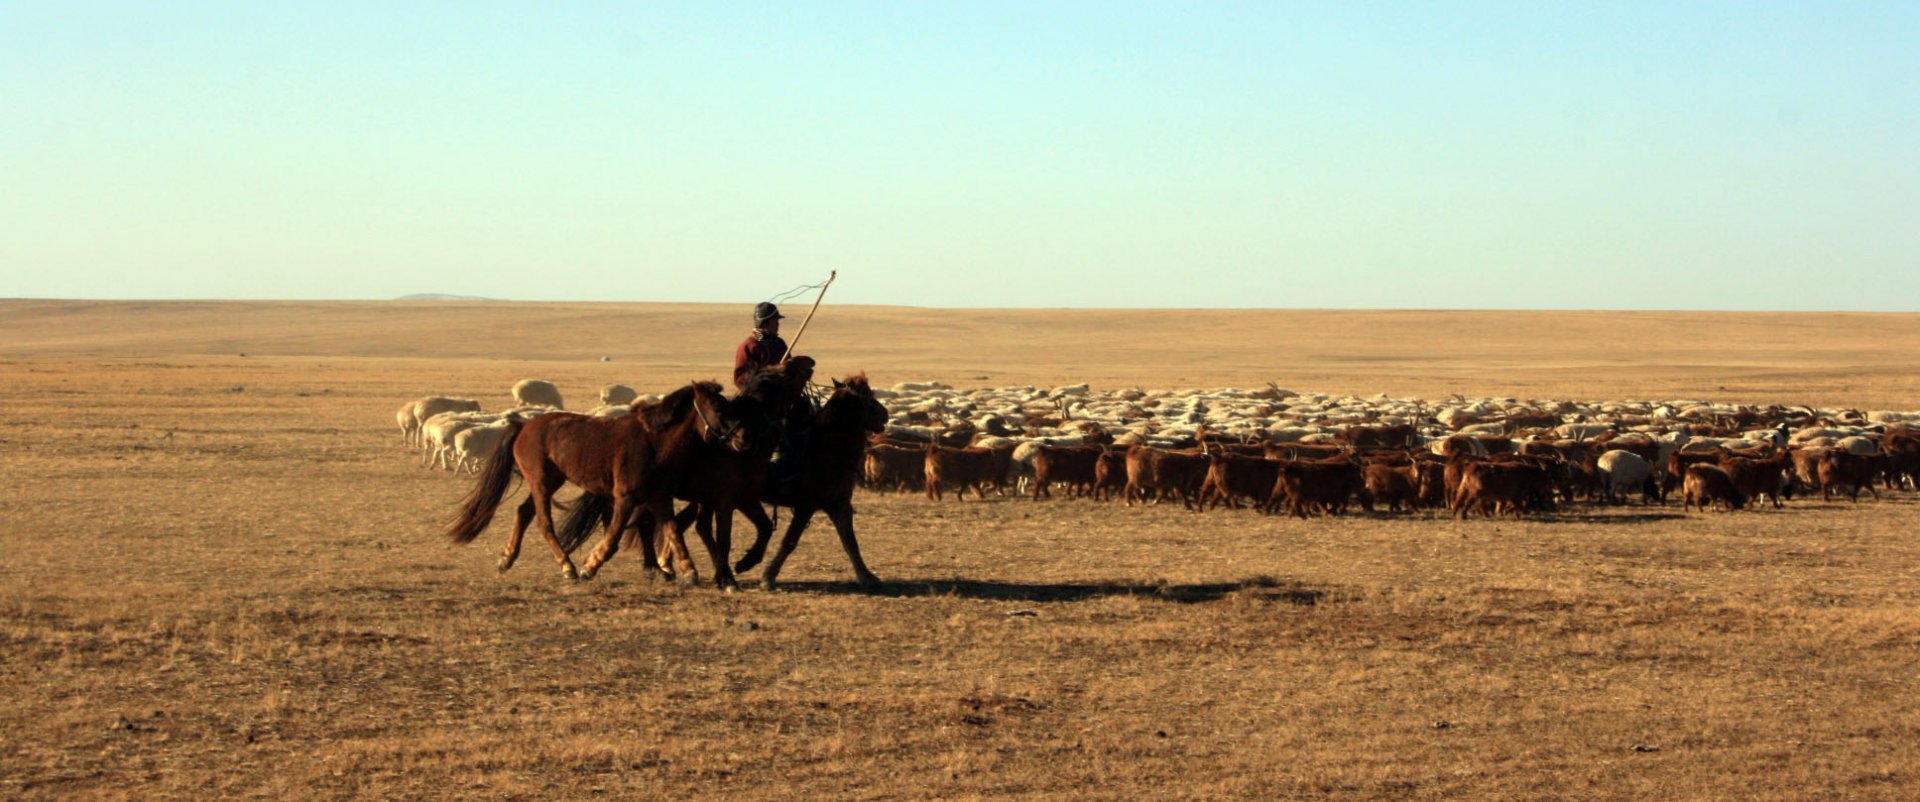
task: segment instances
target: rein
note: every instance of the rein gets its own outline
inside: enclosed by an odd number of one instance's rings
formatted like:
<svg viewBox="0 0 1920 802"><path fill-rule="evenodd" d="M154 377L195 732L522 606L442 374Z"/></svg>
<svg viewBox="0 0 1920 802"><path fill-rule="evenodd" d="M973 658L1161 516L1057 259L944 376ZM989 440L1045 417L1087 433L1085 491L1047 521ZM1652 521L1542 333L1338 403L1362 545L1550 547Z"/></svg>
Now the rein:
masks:
<svg viewBox="0 0 1920 802"><path fill-rule="evenodd" d="M729 426L723 429L716 435L716 426L707 416L701 407L699 399L695 398L692 403L693 409L706 431L704 439L709 443L723 441L738 431L743 422L737 420L733 421Z"/></svg>

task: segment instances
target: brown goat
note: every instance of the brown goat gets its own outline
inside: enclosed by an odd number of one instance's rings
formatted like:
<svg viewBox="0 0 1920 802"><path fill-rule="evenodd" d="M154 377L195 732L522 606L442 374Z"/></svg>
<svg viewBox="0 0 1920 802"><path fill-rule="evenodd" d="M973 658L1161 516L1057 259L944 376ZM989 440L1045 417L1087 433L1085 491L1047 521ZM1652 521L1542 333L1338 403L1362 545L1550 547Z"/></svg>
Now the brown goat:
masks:
<svg viewBox="0 0 1920 802"><path fill-rule="evenodd" d="M1095 499L1105 501L1123 493L1128 481L1127 472L1127 457L1124 451L1111 450L1103 452L1098 456L1095 468L1095 481L1092 490Z"/></svg>
<svg viewBox="0 0 1920 802"><path fill-rule="evenodd" d="M1823 502L1828 500L1835 487L1848 487L1851 500L1857 503L1860 490L1864 489L1873 495L1876 501L1880 499L1874 481L1880 473L1881 461L1879 456L1865 456L1850 453L1840 449L1830 449L1817 464L1817 482L1820 488Z"/></svg>
<svg viewBox="0 0 1920 802"><path fill-rule="evenodd" d="M1201 490L1202 502L1207 510L1221 503L1236 510L1242 498L1252 499L1256 508L1264 507L1278 479L1280 461L1262 457L1221 455L1213 458Z"/></svg>
<svg viewBox="0 0 1920 802"><path fill-rule="evenodd" d="M1360 466L1349 460L1338 459L1325 461L1295 461L1282 463L1276 483L1265 508L1269 513L1284 500L1290 515L1306 519L1311 510L1333 515L1343 515L1350 500L1357 494L1370 506L1365 499L1365 485Z"/></svg>
<svg viewBox="0 0 1920 802"><path fill-rule="evenodd" d="M957 485L956 499L964 498L965 491L971 487L979 498L985 498L984 485L991 485L997 490L1002 490L1010 462L1011 449L993 449L972 447L959 449L928 445L924 460L926 496L931 500L942 499L942 486L948 484Z"/></svg>
<svg viewBox="0 0 1920 802"><path fill-rule="evenodd" d="M1184 508L1195 508L1199 490L1205 479L1210 461L1206 455L1161 450L1135 444L1126 451L1127 482L1122 495L1129 506L1136 499L1145 501L1149 492L1156 502L1171 495L1180 497Z"/></svg>
<svg viewBox="0 0 1920 802"><path fill-rule="evenodd" d="M1460 460L1459 483L1452 505L1458 517L1464 519L1470 511L1477 510L1484 517L1490 517L1496 511L1516 514L1545 505L1550 507L1553 482L1547 471L1536 465L1520 462L1480 462Z"/></svg>
<svg viewBox="0 0 1920 802"><path fill-rule="evenodd" d="M1421 504L1417 484L1419 466L1411 462L1399 465L1382 462L1368 462L1364 468L1364 481L1367 492L1375 503L1385 503L1389 511L1400 511L1403 505L1409 510L1417 509Z"/></svg>
<svg viewBox="0 0 1920 802"><path fill-rule="evenodd" d="M1757 459L1742 457L1727 457L1720 464L1728 473L1735 487L1745 496L1756 503L1764 496L1770 498L1775 509L1782 508L1782 496L1791 466L1791 460L1783 454L1767 459Z"/></svg>
<svg viewBox="0 0 1920 802"><path fill-rule="evenodd" d="M925 447L905 447L884 443L868 444L865 465L865 478L869 486L876 490L896 490L908 492L925 486Z"/></svg>
<svg viewBox="0 0 1920 802"><path fill-rule="evenodd" d="M1728 512L1745 507L1747 498L1735 485L1732 477L1725 469L1713 464L1695 464L1688 467L1683 482L1683 511L1697 505L1705 512L1709 504L1723 505Z"/></svg>
<svg viewBox="0 0 1920 802"><path fill-rule="evenodd" d="M1039 446L1034 453L1033 498L1052 497L1050 486L1054 481L1067 484L1070 494L1081 495L1091 493L1097 481L1096 468L1101 452L1099 448Z"/></svg>

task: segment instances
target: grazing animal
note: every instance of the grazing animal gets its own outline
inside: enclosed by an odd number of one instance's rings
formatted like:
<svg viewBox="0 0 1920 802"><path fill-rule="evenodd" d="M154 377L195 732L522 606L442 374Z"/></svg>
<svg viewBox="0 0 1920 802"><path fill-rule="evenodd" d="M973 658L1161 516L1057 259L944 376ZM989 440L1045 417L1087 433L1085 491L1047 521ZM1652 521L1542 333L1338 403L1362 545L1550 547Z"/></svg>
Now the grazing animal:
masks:
<svg viewBox="0 0 1920 802"><path fill-rule="evenodd" d="M1093 495L1096 500L1105 501L1123 493L1128 481L1126 451L1110 450L1100 453L1095 468L1095 483L1093 489Z"/></svg>
<svg viewBox="0 0 1920 802"><path fill-rule="evenodd" d="M603 405L631 405L638 397L637 392L630 386L616 383L607 385L600 390L599 397Z"/></svg>
<svg viewBox="0 0 1920 802"><path fill-rule="evenodd" d="M1202 490L1202 500L1206 509L1222 504L1237 510L1241 499L1250 499L1255 508L1265 508L1279 477L1282 461L1258 456L1222 455L1212 459Z"/></svg>
<svg viewBox="0 0 1920 802"><path fill-rule="evenodd" d="M1091 447L1058 447L1042 445L1034 450L1032 497L1037 500L1044 496L1052 498L1051 485L1057 481L1066 484L1071 495L1086 495L1091 493L1096 482L1096 467L1102 449Z"/></svg>
<svg viewBox="0 0 1920 802"><path fill-rule="evenodd" d="M1605 499L1610 503L1624 503L1628 493L1637 490L1642 492L1643 501L1651 503L1657 500L1657 492L1649 492L1654 490L1650 462L1641 453L1620 449L1610 449L1597 458L1596 465Z"/></svg>
<svg viewBox="0 0 1920 802"><path fill-rule="evenodd" d="M1520 462L1501 463L1472 461L1456 458L1461 463L1459 485L1452 504L1458 518L1465 519L1470 511L1479 511L1483 517L1490 517L1495 511L1517 514L1551 504L1552 480L1546 470L1536 465Z"/></svg>
<svg viewBox="0 0 1920 802"><path fill-rule="evenodd" d="M1184 508L1195 509L1199 490L1206 477L1210 459L1203 455L1163 450L1135 444L1126 451L1126 466L1127 482L1123 492L1124 500L1129 506L1137 499L1144 503L1151 492L1155 503L1168 496L1177 496L1182 502Z"/></svg>
<svg viewBox="0 0 1920 802"><path fill-rule="evenodd" d="M1747 498L1735 485L1733 479L1724 468L1713 464L1695 464L1687 467L1683 485L1683 510L1688 510L1697 505L1705 512L1709 504L1724 507L1726 511L1738 510L1745 506Z"/></svg>
<svg viewBox="0 0 1920 802"><path fill-rule="evenodd" d="M488 462L446 533L454 543L469 543L486 529L516 472L525 480L529 495L517 511L514 529L497 567L504 572L515 562L526 526L536 518L565 577L589 578L617 552L630 507L647 506L663 524L672 518L671 500L674 484L703 449L727 448L742 452L750 446L751 430L715 382L696 382L671 393L657 405L615 419L560 412L542 415L524 423L512 418L492 459ZM578 570L557 536L551 512L554 492L569 482L588 493L609 496L614 500L607 535ZM658 572L653 547L656 537L642 537L648 575ZM682 549L675 552L675 564L683 569L682 581L692 581L691 563Z"/></svg>
<svg viewBox="0 0 1920 802"><path fill-rule="evenodd" d="M966 491L971 488L979 498L985 499L984 485L992 485L997 492L1004 487L1012 449L996 449L976 447L949 448L930 443L927 447L924 460L925 492L929 500L943 499L942 487L948 484L957 485L956 500L963 499Z"/></svg>
<svg viewBox="0 0 1920 802"><path fill-rule="evenodd" d="M1366 463L1364 470L1366 492L1375 504L1384 503L1390 511L1398 512L1403 508L1412 510L1421 507L1420 491L1417 485L1419 466L1411 461L1400 464L1378 461Z"/></svg>
<svg viewBox="0 0 1920 802"><path fill-rule="evenodd" d="M1873 482L1880 472L1880 458L1876 456L1865 456L1835 448L1827 451L1817 464L1817 480L1823 501L1829 500L1835 487L1847 487L1850 499L1857 503L1859 493L1863 488L1873 495L1876 501L1880 499Z"/></svg>
<svg viewBox="0 0 1920 802"><path fill-rule="evenodd" d="M556 385L549 381L533 379L524 379L514 385L510 393L518 406L544 406L556 409L564 409L563 399Z"/></svg>
<svg viewBox="0 0 1920 802"><path fill-rule="evenodd" d="M868 446L865 464L865 478L869 486L877 490L898 490L902 492L914 492L925 488L925 449L921 447L908 447L885 443L876 443Z"/></svg>
<svg viewBox="0 0 1920 802"><path fill-rule="evenodd" d="M1791 461L1785 454L1767 458L1729 457L1722 461L1721 465L1728 473L1735 487L1750 500L1757 502L1763 496L1769 497L1775 509L1782 508L1782 496L1789 479Z"/></svg>
<svg viewBox="0 0 1920 802"><path fill-rule="evenodd" d="M403 434L407 437L407 445L424 445L421 430L426 421L441 413L454 412L478 412L482 408L477 400L442 396L425 396L401 408L401 412L411 416L411 423L402 421Z"/></svg>
<svg viewBox="0 0 1920 802"><path fill-rule="evenodd" d="M1284 500L1289 515L1306 518L1310 512L1320 512L1330 515L1343 515L1351 499L1358 494L1369 507L1371 502L1365 499L1365 482L1359 465L1345 458L1325 461L1291 461L1282 464L1266 507L1268 513Z"/></svg>

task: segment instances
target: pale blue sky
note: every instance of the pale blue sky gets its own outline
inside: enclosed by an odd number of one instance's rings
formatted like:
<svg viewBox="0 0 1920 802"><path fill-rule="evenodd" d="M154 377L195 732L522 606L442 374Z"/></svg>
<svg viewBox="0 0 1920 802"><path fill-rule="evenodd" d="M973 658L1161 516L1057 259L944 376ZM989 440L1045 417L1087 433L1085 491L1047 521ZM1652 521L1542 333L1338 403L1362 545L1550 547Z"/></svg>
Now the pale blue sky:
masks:
<svg viewBox="0 0 1920 802"><path fill-rule="evenodd" d="M751 302L840 270L833 301L944 306L1920 309L1920 3L687 3L127 3L0 0L0 297L381 299L428 291L524 300Z"/></svg>

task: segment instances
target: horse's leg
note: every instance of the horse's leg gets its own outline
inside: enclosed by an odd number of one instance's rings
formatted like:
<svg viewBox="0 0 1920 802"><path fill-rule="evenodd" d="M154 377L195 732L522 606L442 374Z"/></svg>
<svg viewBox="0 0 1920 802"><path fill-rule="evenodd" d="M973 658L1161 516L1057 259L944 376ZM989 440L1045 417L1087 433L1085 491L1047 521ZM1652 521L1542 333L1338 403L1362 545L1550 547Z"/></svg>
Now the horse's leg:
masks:
<svg viewBox="0 0 1920 802"><path fill-rule="evenodd" d="M843 547L849 559L858 583L863 588L873 589L881 586L881 580L870 571L863 560L853 525L854 509L850 501L843 501L836 505L829 507L826 511L838 534Z"/></svg>
<svg viewBox="0 0 1920 802"><path fill-rule="evenodd" d="M734 566L734 572L744 572L759 564L770 541L774 525L761 504L757 502L750 502L738 509L755 526L756 534L754 542L739 561Z"/></svg>
<svg viewBox="0 0 1920 802"><path fill-rule="evenodd" d="M723 591L739 591L739 586L729 565L733 511L726 503L712 507L711 537L705 531L700 531L701 538L708 549L713 564L716 586ZM708 522L704 516L700 522L703 530Z"/></svg>
<svg viewBox="0 0 1920 802"><path fill-rule="evenodd" d="M651 539L666 546L668 554L659 555L663 557L671 556L675 579L685 586L697 582L697 570L692 561L685 546L682 534L674 531L673 523L674 517L671 500L663 500L648 503L649 509L654 513L655 529Z"/></svg>
<svg viewBox="0 0 1920 802"><path fill-rule="evenodd" d="M577 579L581 577L566 551L558 540L551 513L553 492L565 481L557 472L550 476L543 473L543 480L537 483L529 482L529 492L534 505L534 514L564 576L570 579Z"/></svg>
<svg viewBox="0 0 1920 802"><path fill-rule="evenodd" d="M617 552L621 544L621 535L629 522L632 502L628 495L619 492L617 488L614 497L614 506L602 541L589 555L578 576L582 580L592 579L600 568L606 564ZM549 539L553 538L551 523L547 529ZM557 538L554 543L558 549Z"/></svg>
<svg viewBox="0 0 1920 802"><path fill-rule="evenodd" d="M808 524L815 510L811 504L799 504L792 508L792 516L779 547L764 569L761 582L763 589L771 591L775 589L778 574L785 561L790 555Z"/></svg>
<svg viewBox="0 0 1920 802"><path fill-rule="evenodd" d="M528 497L517 509L514 527L497 565L497 570L503 573L510 569L517 559L525 530L535 515L535 506L531 489Z"/></svg>

